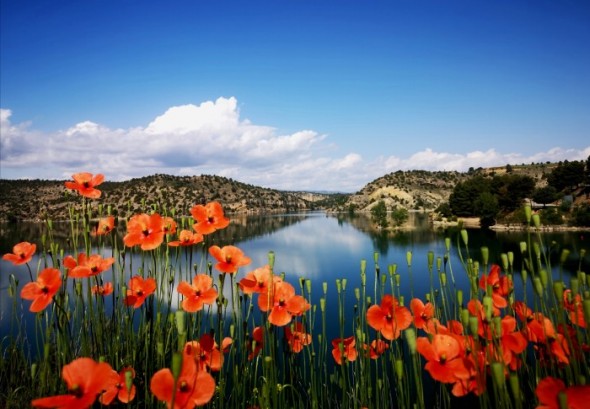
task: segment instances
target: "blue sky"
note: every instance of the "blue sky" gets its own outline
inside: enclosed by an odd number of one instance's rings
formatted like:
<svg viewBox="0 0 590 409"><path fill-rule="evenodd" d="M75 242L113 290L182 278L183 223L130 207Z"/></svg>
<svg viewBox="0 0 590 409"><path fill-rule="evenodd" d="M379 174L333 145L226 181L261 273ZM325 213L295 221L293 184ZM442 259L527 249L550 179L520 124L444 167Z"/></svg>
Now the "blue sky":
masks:
<svg viewBox="0 0 590 409"><path fill-rule="evenodd" d="M590 154L590 4L586 1L459 0L327 1L92 1L0 0L0 143L0 178L65 179L77 171L101 172L111 181L158 173L178 175L217 174L258 185L282 189L356 191L375 178L400 169L453 170L531 162L586 159Z"/></svg>

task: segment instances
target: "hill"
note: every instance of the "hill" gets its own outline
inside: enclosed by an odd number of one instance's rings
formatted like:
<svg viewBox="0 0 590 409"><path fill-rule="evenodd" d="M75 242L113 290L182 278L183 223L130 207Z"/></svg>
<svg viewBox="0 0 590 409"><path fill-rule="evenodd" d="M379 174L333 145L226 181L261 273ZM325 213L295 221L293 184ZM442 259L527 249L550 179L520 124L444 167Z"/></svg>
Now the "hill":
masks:
<svg viewBox="0 0 590 409"><path fill-rule="evenodd" d="M192 206L218 200L228 213L259 213L305 211L324 207L332 195L307 192L288 192L254 186L223 177L206 175L181 177L158 174L121 182L105 182L98 187L102 192L101 200L95 202L105 207L110 206L120 217L127 217L138 212L145 211L146 206L155 205L161 211L178 215L189 215ZM0 180L0 221L15 220L42 220L47 217L54 220L65 220L69 218L68 210L70 206L81 202L79 196L65 188L64 181L34 180Z"/></svg>

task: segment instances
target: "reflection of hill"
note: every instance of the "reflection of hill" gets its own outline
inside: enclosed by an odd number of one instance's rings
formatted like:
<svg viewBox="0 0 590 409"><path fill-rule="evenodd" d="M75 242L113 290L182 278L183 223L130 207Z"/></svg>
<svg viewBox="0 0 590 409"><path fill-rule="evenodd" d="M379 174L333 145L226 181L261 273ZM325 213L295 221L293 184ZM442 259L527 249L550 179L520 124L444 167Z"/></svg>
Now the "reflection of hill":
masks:
<svg viewBox="0 0 590 409"><path fill-rule="evenodd" d="M304 213L296 214L280 214L267 216L257 215L234 215L230 217L231 222L227 228L214 233L207 238L207 244L217 243L221 245L234 244L244 240L269 235L277 231L300 222L310 216ZM25 241L36 243L41 251L42 237L47 235L48 229L44 223L25 222L0 224L0 252L4 254L12 251L12 247L18 242ZM54 240L64 246L71 234L70 223L53 223L52 235ZM120 222L118 228L118 234L119 248L123 248L122 239L126 232L125 222Z"/></svg>
<svg viewBox="0 0 590 409"><path fill-rule="evenodd" d="M424 213L410 213L410 218L408 221L408 225L413 227L407 229L391 230L382 230L376 229L371 221L370 216L366 214L356 214L352 215L346 214L339 214L335 215L339 223L348 223L358 230L370 237L376 250L383 254L387 254L390 243L399 246L408 247L414 244L426 244L444 238L444 231L434 230L428 222L428 215Z"/></svg>

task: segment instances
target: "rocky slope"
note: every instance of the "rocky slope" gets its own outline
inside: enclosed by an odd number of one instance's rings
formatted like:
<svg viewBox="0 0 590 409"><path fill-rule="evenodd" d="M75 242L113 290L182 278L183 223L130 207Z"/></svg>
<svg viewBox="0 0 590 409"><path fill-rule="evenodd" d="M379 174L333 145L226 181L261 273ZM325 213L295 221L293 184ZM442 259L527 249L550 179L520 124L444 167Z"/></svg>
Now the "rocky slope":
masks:
<svg viewBox="0 0 590 409"><path fill-rule="evenodd" d="M261 213L312 210L322 206L321 201L327 199L330 195L305 192L287 192L264 188L238 182L224 177L204 175L200 176L182 177L163 175L155 175L122 182L106 182L98 187L102 192L102 198L91 202L93 206L102 205L105 209L109 205L120 217L127 217L135 213L145 211L150 207L169 214L188 215L191 207L196 204L204 204L211 201L219 201L228 213ZM63 181L31 180L0 180L0 221L15 220L42 220L48 217L54 220L64 220L69 218L68 209L73 205L81 203L81 199L77 194L66 189Z"/></svg>

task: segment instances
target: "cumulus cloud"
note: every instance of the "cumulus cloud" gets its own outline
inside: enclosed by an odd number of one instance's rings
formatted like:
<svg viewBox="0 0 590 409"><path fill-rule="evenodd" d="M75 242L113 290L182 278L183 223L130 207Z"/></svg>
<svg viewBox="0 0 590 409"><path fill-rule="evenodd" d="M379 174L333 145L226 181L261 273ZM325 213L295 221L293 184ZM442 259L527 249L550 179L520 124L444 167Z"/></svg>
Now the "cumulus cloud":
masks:
<svg viewBox="0 0 590 409"><path fill-rule="evenodd" d="M384 156L365 158L355 152L348 152L341 156L327 156L337 152L332 141L326 144L327 136L306 128L290 134L281 134L273 127L255 124L241 117L236 98L230 97L201 103L171 107L145 126L123 129L115 129L87 120L60 131L48 133L35 130L30 123L12 123L10 109L0 109L0 177L17 178L66 179L77 171L103 172L108 180L121 180L159 173L178 175L217 174L255 185L288 190L321 190L355 192L372 180L392 171L417 169L428 170L455 170L464 171L471 167L501 166L506 164L585 159L590 155L590 147L580 150L556 148L529 156L513 153L503 153L492 149L461 154L423 149L408 157Z"/></svg>

